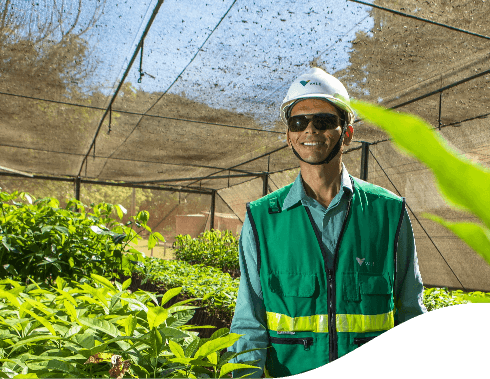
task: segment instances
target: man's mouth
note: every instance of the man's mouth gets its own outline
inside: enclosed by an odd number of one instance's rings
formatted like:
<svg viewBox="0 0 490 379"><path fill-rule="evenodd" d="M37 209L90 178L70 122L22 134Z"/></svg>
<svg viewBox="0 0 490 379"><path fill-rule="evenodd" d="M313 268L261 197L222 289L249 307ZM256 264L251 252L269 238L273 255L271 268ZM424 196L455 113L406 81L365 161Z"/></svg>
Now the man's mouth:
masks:
<svg viewBox="0 0 490 379"><path fill-rule="evenodd" d="M322 142L316 141L318 142L306 142L302 143L302 145L307 146L311 146L324 145L324 143Z"/></svg>

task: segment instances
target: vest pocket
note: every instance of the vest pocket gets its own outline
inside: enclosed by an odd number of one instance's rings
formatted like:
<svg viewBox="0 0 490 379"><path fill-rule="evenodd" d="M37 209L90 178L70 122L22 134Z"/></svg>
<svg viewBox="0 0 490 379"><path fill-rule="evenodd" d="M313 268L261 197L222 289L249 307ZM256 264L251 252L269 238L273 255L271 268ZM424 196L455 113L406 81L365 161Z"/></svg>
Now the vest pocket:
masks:
<svg viewBox="0 0 490 379"><path fill-rule="evenodd" d="M310 350L310 346L313 345L313 337L299 338L286 338L270 337L271 343L278 344L290 344L288 345L294 344L303 345L305 351Z"/></svg>
<svg viewBox="0 0 490 379"><path fill-rule="evenodd" d="M393 299L392 294L393 288L391 279L388 274L363 274L365 273L359 275L359 279L361 300L361 312L366 315L372 315L385 313L391 311L393 308Z"/></svg>
<svg viewBox="0 0 490 379"><path fill-rule="evenodd" d="M312 297L314 293L316 285L316 274L302 274L278 272L271 272L268 279L270 291L281 296L290 297Z"/></svg>
<svg viewBox="0 0 490 379"><path fill-rule="evenodd" d="M393 310L393 295L392 297L393 288L392 279L388 273L376 273L378 274L349 272L343 274L342 293L342 298L345 302L347 308L345 313L353 314L372 315L384 314Z"/></svg>
<svg viewBox="0 0 490 379"><path fill-rule="evenodd" d="M359 275L360 289L361 295L390 295L392 292L392 284L390 279L388 275L378 274L370 274L360 273Z"/></svg>
<svg viewBox="0 0 490 379"><path fill-rule="evenodd" d="M316 368L328 363L328 333L320 333L312 335L311 333L306 333L301 336L295 337L270 337L271 346L267 350L267 354L266 367L269 374L273 377L281 377L299 374Z"/></svg>

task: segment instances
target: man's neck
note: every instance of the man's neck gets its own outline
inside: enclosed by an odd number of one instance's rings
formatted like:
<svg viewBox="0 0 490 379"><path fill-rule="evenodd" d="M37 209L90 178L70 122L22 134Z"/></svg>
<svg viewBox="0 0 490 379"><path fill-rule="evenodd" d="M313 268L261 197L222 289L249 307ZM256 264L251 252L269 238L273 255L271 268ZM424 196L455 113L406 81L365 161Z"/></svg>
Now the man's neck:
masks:
<svg viewBox="0 0 490 379"><path fill-rule="evenodd" d="M340 156L338 159L334 159L328 165L310 165L301 161L301 175L305 191L308 196L316 200L326 208L327 208L340 189L341 183L341 176L342 166Z"/></svg>

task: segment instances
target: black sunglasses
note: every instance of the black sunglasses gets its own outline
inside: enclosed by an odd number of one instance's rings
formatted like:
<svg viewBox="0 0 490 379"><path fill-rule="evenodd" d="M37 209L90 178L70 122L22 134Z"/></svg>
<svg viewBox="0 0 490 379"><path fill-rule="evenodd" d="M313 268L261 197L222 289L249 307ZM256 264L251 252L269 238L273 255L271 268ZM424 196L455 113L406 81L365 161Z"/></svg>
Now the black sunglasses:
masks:
<svg viewBox="0 0 490 379"><path fill-rule="evenodd" d="M300 132L305 130L310 122L312 122L314 127L318 130L323 131L336 129L340 124L340 117L334 114L328 113L321 113L317 114L310 114L293 116L288 119L288 127L291 132Z"/></svg>

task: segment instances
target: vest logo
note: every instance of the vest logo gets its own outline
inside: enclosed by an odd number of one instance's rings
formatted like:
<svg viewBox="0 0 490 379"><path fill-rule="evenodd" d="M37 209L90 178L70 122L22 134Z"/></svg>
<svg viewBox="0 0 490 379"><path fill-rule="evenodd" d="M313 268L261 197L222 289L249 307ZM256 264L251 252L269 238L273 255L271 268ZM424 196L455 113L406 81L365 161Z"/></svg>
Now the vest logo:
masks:
<svg viewBox="0 0 490 379"><path fill-rule="evenodd" d="M307 81L300 81L300 83L304 86L305 86L311 81L309 80Z"/></svg>
<svg viewBox="0 0 490 379"><path fill-rule="evenodd" d="M356 259L360 266L362 266L363 262L364 264L365 258L359 259L361 258L356 257Z"/></svg>
<svg viewBox="0 0 490 379"><path fill-rule="evenodd" d="M359 266L363 266L362 265L366 259L367 258L357 258L356 256L357 263L359 263ZM374 262L367 262L366 261L365 266L374 266Z"/></svg>

